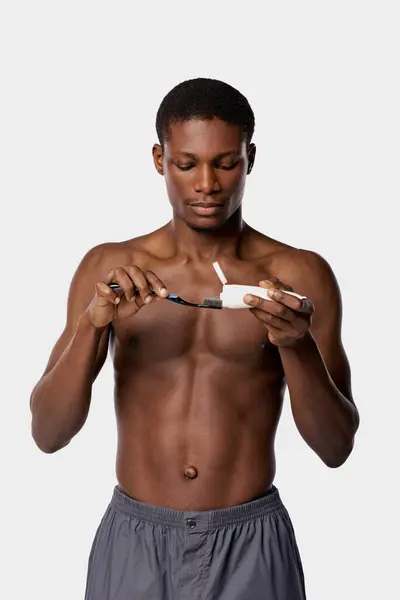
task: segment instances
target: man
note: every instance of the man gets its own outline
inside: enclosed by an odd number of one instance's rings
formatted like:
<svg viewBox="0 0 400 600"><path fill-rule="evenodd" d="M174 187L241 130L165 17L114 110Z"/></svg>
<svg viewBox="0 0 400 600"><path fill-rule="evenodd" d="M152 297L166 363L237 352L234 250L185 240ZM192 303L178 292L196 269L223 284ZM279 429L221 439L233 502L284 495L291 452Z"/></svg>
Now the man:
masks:
<svg viewBox="0 0 400 600"><path fill-rule="evenodd" d="M70 287L67 324L31 397L32 433L38 447L49 454L66 446L85 424L89 412L92 385L104 363L110 344L115 370L115 405L118 427L117 486L96 534L89 560L85 600L191 600L303 600L306 595L301 561L290 519L273 482L275 474L274 439L281 411L285 383L288 387L294 420L305 442L332 468L342 465L352 450L359 419L351 391L349 365L341 341L341 300L337 283L328 263L315 253L294 248L259 233L243 221L241 205L247 175L251 172L257 152L253 143L254 115L245 97L226 83L209 79L193 79L177 85L161 102L156 121L159 143L152 148L156 171L164 176L174 218L161 229L127 242L102 244L90 250L79 265ZM219 294L222 287L211 265L217 260L230 282L268 287L269 300L254 296L244 299L252 308L240 310L207 310L176 305L164 299L171 292L195 303ZM307 297L303 301L281 290L292 290ZM110 288L112 281L121 289Z"/></svg>

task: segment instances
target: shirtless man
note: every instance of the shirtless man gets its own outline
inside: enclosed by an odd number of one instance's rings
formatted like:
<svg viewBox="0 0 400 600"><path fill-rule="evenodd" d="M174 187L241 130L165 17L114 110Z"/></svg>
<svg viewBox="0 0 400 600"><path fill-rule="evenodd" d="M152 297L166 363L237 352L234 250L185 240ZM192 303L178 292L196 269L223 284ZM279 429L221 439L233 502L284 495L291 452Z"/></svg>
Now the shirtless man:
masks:
<svg viewBox="0 0 400 600"><path fill-rule="evenodd" d="M52 351L46 370L31 394L32 436L40 449L50 454L66 446L82 428L89 414L92 386L111 348L115 372L115 407L118 425L117 486L97 531L88 562L86 600L305 600L305 588L301 561L290 519L273 482L275 474L274 439L287 383L294 420L303 439L330 468L340 467L351 453L360 418L352 397L349 365L341 341L341 300L337 282L327 262L314 252L297 249L261 234L243 221L241 205L246 179L255 161L254 115L245 97L232 87L216 80L198 79L180 83L164 98L157 115L156 127L160 143L152 147L156 171L165 177L173 219L159 230L127 242L102 244L90 250L82 260L71 283L66 327ZM217 260L230 282L269 287L270 301L253 296L245 300L252 308L212 310L175 305L164 298L170 292L195 303L219 294L222 286L211 265ZM290 289L308 298L304 301L280 291ZM111 289L110 282L118 283L122 291Z"/></svg>

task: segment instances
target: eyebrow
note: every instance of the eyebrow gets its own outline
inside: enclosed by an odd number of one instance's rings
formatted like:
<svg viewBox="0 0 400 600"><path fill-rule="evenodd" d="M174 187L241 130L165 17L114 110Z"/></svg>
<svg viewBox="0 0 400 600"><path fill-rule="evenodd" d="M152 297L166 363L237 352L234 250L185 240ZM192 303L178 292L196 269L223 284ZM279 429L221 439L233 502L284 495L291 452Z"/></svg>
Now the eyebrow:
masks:
<svg viewBox="0 0 400 600"><path fill-rule="evenodd" d="M231 155L238 156L240 155L240 151L235 150L231 150L231 151L224 152L219 154L212 158L215 160L223 158ZM184 156L195 160L198 157L194 154L189 152L182 151L178 153Z"/></svg>

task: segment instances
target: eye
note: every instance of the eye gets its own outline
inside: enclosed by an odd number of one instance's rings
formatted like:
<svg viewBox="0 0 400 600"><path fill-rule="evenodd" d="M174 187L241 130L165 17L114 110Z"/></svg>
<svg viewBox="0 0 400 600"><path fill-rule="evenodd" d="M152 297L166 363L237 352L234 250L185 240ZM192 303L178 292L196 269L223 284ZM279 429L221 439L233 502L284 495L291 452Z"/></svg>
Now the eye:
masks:
<svg viewBox="0 0 400 600"><path fill-rule="evenodd" d="M194 164L182 165L176 163L174 164L178 167L177 168L183 171L187 171L194 167Z"/></svg>
<svg viewBox="0 0 400 600"><path fill-rule="evenodd" d="M233 170L231 169L235 168L238 163L237 162L230 165L216 165L217 167L218 168L222 170Z"/></svg>

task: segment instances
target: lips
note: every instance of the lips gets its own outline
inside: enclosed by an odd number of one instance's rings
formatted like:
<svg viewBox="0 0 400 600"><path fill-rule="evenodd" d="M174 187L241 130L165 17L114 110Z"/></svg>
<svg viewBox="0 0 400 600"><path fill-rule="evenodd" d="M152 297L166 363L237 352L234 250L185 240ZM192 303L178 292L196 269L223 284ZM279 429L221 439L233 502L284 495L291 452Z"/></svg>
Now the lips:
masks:
<svg viewBox="0 0 400 600"><path fill-rule="evenodd" d="M223 205L222 203L212 202L198 202L194 203L190 203L191 206L198 206L206 208L213 207L222 207Z"/></svg>
<svg viewBox="0 0 400 600"><path fill-rule="evenodd" d="M211 216L219 213L222 209L224 205L220 203L211 202L209 203L198 202L196 203L191 203L190 205L192 209L197 215L204 216Z"/></svg>

